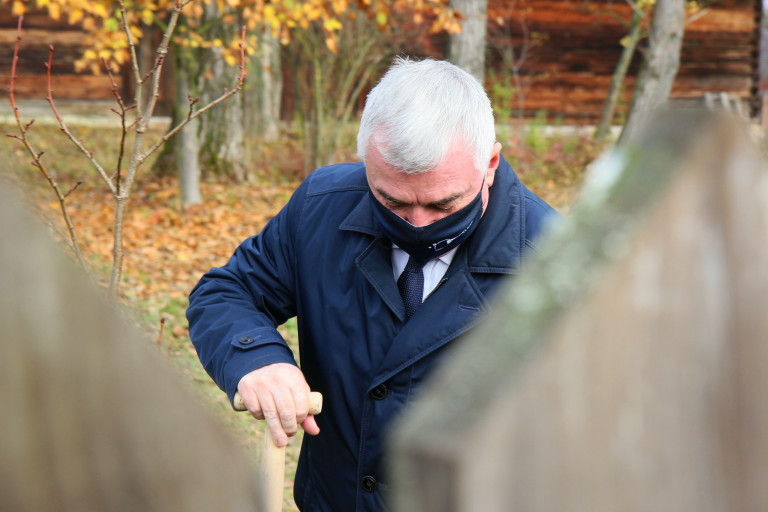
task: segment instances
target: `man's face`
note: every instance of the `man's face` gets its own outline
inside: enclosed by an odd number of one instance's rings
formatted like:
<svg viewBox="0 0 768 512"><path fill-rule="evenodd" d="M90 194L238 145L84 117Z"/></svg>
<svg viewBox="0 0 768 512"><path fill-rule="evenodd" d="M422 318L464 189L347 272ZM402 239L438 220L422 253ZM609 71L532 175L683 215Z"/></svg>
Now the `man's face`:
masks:
<svg viewBox="0 0 768 512"><path fill-rule="evenodd" d="M406 174L388 165L373 144L367 153L366 174L370 189L379 202L405 220L417 227L426 226L455 212L467 205L476 197L482 186L483 213L488 203L489 187L493 184L496 168L498 167L501 145L496 142L483 184L483 175L475 169L473 154L462 147L451 149L442 164L434 170L417 174Z"/></svg>

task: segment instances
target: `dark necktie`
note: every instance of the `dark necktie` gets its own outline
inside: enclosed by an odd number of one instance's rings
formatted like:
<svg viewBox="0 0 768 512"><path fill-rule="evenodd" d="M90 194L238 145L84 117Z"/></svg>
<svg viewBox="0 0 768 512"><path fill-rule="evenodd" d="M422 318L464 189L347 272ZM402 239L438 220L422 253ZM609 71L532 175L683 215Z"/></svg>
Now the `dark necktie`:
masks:
<svg viewBox="0 0 768 512"><path fill-rule="evenodd" d="M405 305L406 315L406 320L410 319L411 317L420 306L422 302L424 282L422 270L423 264L418 265L413 257L409 257L406 267L398 279L397 283L399 291Z"/></svg>

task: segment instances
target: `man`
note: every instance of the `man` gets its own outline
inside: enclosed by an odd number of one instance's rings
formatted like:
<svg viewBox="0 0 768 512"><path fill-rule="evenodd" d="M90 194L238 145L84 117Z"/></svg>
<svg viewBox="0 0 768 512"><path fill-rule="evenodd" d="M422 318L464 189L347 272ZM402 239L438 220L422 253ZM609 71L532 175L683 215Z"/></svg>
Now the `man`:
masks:
<svg viewBox="0 0 768 512"><path fill-rule="evenodd" d="M390 420L412 399L438 360L457 338L478 323L491 295L505 276L518 273L524 253L531 249L545 219L555 212L523 186L500 154L501 145L496 143L492 107L481 85L472 76L447 62L398 59L367 98L358 135L358 152L364 161L323 167L313 172L260 234L245 241L224 267L210 270L191 293L188 314L191 336L205 369L232 400L237 390L255 418L265 418L277 444L284 445L301 424L305 433L294 489L297 506L304 511L371 511L383 509L388 484L382 469L382 446ZM301 370L275 327L293 316L297 316ZM324 394L324 411L316 418L307 415L310 388Z"/></svg>

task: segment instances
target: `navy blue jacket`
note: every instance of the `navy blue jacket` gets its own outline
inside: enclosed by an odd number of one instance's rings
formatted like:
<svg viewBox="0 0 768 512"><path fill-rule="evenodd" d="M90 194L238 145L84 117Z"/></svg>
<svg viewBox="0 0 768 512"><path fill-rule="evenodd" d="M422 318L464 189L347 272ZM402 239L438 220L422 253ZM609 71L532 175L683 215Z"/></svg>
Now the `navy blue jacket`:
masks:
<svg viewBox="0 0 768 512"><path fill-rule="evenodd" d="M295 501L302 511L382 511L388 488L382 462L383 441L390 421L414 395L449 345L478 323L492 293L505 276L518 273L525 254L553 209L525 188L507 162L501 158L485 214L472 236L460 246L442 282L407 323L391 265L391 243L383 238L374 217L363 163L340 164L317 169L302 183L286 206L267 224L259 235L247 239L223 267L211 269L191 292L188 313L191 339L207 372L232 400L239 380L250 371L273 362L295 363L293 354L274 327L297 316L301 367L310 387L324 395L324 410L316 419L322 433L304 437L294 488Z"/></svg>

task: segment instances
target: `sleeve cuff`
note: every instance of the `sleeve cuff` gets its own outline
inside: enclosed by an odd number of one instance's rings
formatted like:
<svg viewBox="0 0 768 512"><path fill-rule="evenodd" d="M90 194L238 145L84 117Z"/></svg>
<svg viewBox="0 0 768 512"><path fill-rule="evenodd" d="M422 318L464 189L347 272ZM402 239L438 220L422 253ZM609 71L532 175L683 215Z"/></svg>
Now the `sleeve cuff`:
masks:
<svg viewBox="0 0 768 512"><path fill-rule="evenodd" d="M224 372L226 376L224 389L232 405L237 386L242 378L252 371L267 365L278 363L286 363L298 366L292 352L278 331L271 327L262 327L234 335L230 340L231 348Z"/></svg>

